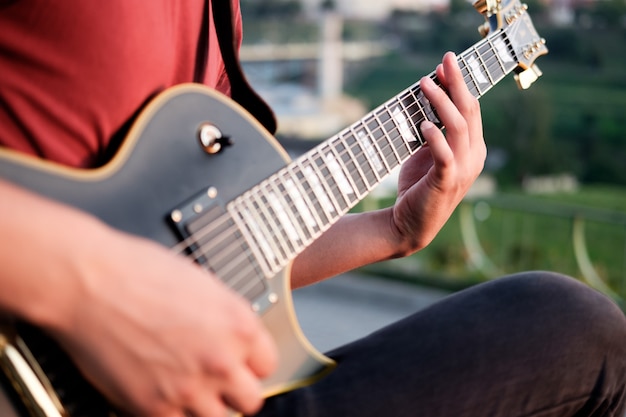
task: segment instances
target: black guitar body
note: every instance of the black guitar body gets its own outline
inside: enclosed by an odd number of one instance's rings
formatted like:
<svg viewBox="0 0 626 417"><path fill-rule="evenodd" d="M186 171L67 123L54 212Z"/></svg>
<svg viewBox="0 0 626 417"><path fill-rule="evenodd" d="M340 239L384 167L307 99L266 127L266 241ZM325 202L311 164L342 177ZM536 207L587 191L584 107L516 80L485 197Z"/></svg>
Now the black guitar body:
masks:
<svg viewBox="0 0 626 417"><path fill-rule="evenodd" d="M224 217L226 204L285 165L288 158L272 136L266 133L260 124L234 102L203 86L192 84L175 87L161 94L142 112L116 156L105 166L92 170L71 169L18 154L12 151L0 150L0 177L43 195L89 212L115 228L159 242L167 247L174 248L190 236L204 213L215 212ZM274 377L266 382L267 395L292 388L330 368L332 362L314 350L302 336L295 320L289 294L288 270L271 280L258 277L259 282L241 293L258 306L263 319L283 351L284 364ZM21 322L2 331L11 346L18 348L34 369L46 388L53 389L68 416L109 417L114 409L85 382L61 349L37 329ZM8 378L21 396L20 376L11 371ZM214 136L215 143L203 143L201 139L203 126ZM242 250L249 250L241 234L237 232ZM5 353L2 362L5 368L12 368ZM214 269L209 258L203 262L208 269ZM191 248L194 244L186 243L180 251ZM207 224L214 219L210 218L199 223Z"/></svg>
<svg viewBox="0 0 626 417"><path fill-rule="evenodd" d="M114 227L158 241L167 246L172 246L180 240L169 224L169 213L211 187L215 188L221 201L228 202L286 164L286 156L272 136L262 134L263 128L245 112L205 88L186 86L170 90L157 98L142 114L113 160L101 168L87 171L69 169L40 161L7 158L0 165L0 176L44 195L92 213ZM199 139L200 125L209 123L219 128L234 143L213 155L204 152Z"/></svg>

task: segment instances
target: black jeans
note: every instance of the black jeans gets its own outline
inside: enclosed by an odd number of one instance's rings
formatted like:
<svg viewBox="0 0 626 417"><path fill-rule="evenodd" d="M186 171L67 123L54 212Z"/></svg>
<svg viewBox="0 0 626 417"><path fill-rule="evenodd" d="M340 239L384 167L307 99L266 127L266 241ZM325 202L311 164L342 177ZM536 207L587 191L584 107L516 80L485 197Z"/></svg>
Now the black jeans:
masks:
<svg viewBox="0 0 626 417"><path fill-rule="evenodd" d="M573 279L552 273L534 272L504 277L457 293L409 317L359 340L327 353L338 362L337 368L326 377L313 385L268 399L258 417L389 417L542 416L623 416L626 403L626 319L622 311L604 296Z"/></svg>

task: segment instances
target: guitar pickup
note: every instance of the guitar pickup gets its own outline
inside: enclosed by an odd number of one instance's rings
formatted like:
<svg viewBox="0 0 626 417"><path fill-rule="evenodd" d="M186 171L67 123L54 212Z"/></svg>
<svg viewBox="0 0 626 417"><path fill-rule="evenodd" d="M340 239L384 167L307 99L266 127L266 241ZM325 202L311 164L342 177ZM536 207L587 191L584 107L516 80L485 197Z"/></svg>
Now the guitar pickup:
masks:
<svg viewBox="0 0 626 417"><path fill-rule="evenodd" d="M189 257L206 269L214 273L228 286L252 302L267 292L267 285L261 268L238 227L224 207L222 201L217 198L217 191L214 187L210 187L170 212L170 221L182 239L181 245L188 253Z"/></svg>

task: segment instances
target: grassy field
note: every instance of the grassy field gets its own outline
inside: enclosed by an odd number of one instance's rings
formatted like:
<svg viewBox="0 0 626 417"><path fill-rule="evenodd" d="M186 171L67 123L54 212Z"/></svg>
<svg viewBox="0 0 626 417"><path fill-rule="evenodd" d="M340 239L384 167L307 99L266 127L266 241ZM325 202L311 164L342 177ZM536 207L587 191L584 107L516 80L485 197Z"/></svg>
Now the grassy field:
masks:
<svg viewBox="0 0 626 417"><path fill-rule="evenodd" d="M456 211L441 232L426 249L408 258L382 263L365 269L392 278L453 289L458 289L508 273L538 269L559 271L573 276L619 298L626 298L626 189L619 187L582 187L578 192L546 195L531 195L520 192L497 193L493 196L465 201ZM588 261L592 264L591 280L587 281L590 272L580 268ZM582 248L575 241L575 233L581 233ZM392 204L391 200L376 202L379 206ZM601 282L594 282L597 277Z"/></svg>

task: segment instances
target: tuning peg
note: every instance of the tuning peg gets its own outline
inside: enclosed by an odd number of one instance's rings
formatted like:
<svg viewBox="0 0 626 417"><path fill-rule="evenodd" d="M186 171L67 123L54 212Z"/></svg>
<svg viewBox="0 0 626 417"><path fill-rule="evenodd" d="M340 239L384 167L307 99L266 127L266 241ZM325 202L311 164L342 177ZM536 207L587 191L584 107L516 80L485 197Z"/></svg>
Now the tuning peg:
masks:
<svg viewBox="0 0 626 417"><path fill-rule="evenodd" d="M484 23L478 26L478 31L479 33L483 38L487 36L491 30L489 22L484 22Z"/></svg>
<svg viewBox="0 0 626 417"><path fill-rule="evenodd" d="M535 81L542 75L542 71L538 67L537 65L532 65L532 66L521 72L515 75L515 79L520 89L526 89L530 87L534 81Z"/></svg>

